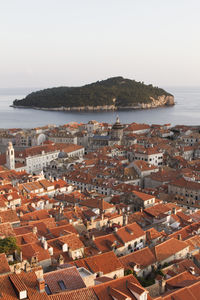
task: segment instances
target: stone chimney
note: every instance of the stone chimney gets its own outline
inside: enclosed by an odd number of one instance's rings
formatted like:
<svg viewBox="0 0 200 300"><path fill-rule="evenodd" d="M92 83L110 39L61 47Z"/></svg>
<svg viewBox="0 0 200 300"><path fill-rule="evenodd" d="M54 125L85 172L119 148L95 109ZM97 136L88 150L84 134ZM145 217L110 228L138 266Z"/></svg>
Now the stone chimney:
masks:
<svg viewBox="0 0 200 300"><path fill-rule="evenodd" d="M166 289L166 282L163 277L160 283L160 292L161 294L165 293Z"/></svg>
<svg viewBox="0 0 200 300"><path fill-rule="evenodd" d="M48 248L48 244L46 240L43 242L43 247L46 251Z"/></svg>
<svg viewBox="0 0 200 300"><path fill-rule="evenodd" d="M60 253L58 260L58 264L60 265L64 264L64 259L62 255Z"/></svg>
<svg viewBox="0 0 200 300"><path fill-rule="evenodd" d="M128 223L128 216L129 215L125 214L123 216L123 226L126 226Z"/></svg>
<svg viewBox="0 0 200 300"><path fill-rule="evenodd" d="M38 231L36 226L34 226L32 230L34 235L36 235Z"/></svg>
<svg viewBox="0 0 200 300"><path fill-rule="evenodd" d="M182 240L182 238L181 234L178 234L178 240Z"/></svg>
<svg viewBox="0 0 200 300"><path fill-rule="evenodd" d="M50 247L48 250L50 255L52 256L53 254L53 247Z"/></svg>
<svg viewBox="0 0 200 300"><path fill-rule="evenodd" d="M16 274L20 274L21 273L21 269L19 264L16 264L14 267L14 271Z"/></svg>
<svg viewBox="0 0 200 300"><path fill-rule="evenodd" d="M19 258L21 263L23 261L23 257L22 252L21 250L19 254L20 257Z"/></svg>

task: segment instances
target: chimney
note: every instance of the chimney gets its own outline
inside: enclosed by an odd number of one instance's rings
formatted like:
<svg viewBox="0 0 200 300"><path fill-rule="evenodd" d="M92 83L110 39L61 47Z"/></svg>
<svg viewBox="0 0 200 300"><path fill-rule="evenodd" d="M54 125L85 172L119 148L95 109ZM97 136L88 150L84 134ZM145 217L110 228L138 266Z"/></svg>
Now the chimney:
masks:
<svg viewBox="0 0 200 300"><path fill-rule="evenodd" d="M60 253L58 260L58 264L60 265L64 264L64 259L62 255Z"/></svg>
<svg viewBox="0 0 200 300"><path fill-rule="evenodd" d="M193 275L195 275L195 271L193 266L192 265L189 269L190 273Z"/></svg>
<svg viewBox="0 0 200 300"><path fill-rule="evenodd" d="M119 215L123 213L122 212L121 208L118 208L117 210Z"/></svg>
<svg viewBox="0 0 200 300"><path fill-rule="evenodd" d="M182 238L181 234L178 234L178 240L182 240Z"/></svg>
<svg viewBox="0 0 200 300"><path fill-rule="evenodd" d="M27 263L25 265L25 272L29 272L31 269L30 265L31 264Z"/></svg>
<svg viewBox="0 0 200 300"><path fill-rule="evenodd" d="M174 206L172 209L172 214L175 214L176 216L176 208Z"/></svg>
<svg viewBox="0 0 200 300"><path fill-rule="evenodd" d="M129 215L125 214L123 216L123 226L126 226L128 223L128 216Z"/></svg>
<svg viewBox="0 0 200 300"><path fill-rule="evenodd" d="M34 235L36 235L38 231L36 226L34 226L32 230Z"/></svg>
<svg viewBox="0 0 200 300"><path fill-rule="evenodd" d="M162 278L160 285L160 292L161 294L165 293L166 287L166 281Z"/></svg>
<svg viewBox="0 0 200 300"><path fill-rule="evenodd" d="M45 283L44 278L38 278L37 282L38 284L38 289L40 293L45 292Z"/></svg>
<svg viewBox="0 0 200 300"><path fill-rule="evenodd" d="M19 254L20 256L20 262L24 261L23 260L23 257L22 252L21 250Z"/></svg>
<svg viewBox="0 0 200 300"><path fill-rule="evenodd" d="M43 247L46 251L48 249L48 245L46 239L43 243Z"/></svg>
<svg viewBox="0 0 200 300"><path fill-rule="evenodd" d="M92 236L92 240L94 241L95 240L95 236L93 234Z"/></svg>
<svg viewBox="0 0 200 300"><path fill-rule="evenodd" d="M21 272L20 266L21 265L17 264L14 266L14 270L15 274L20 274Z"/></svg>
<svg viewBox="0 0 200 300"><path fill-rule="evenodd" d="M50 247L48 250L50 255L52 256L53 254L53 247Z"/></svg>
<svg viewBox="0 0 200 300"><path fill-rule="evenodd" d="M35 276L36 274L37 279L43 279L43 270L41 266L40 267L39 266L35 272Z"/></svg>

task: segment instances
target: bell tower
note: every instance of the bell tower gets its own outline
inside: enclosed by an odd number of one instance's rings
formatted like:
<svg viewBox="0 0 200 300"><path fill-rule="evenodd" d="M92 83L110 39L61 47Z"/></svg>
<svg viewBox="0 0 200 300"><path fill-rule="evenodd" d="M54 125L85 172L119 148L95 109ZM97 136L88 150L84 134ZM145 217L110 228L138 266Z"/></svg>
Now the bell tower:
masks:
<svg viewBox="0 0 200 300"><path fill-rule="evenodd" d="M6 165L8 169L15 169L15 156L14 149L11 141L10 143L9 141L6 153Z"/></svg>
<svg viewBox="0 0 200 300"><path fill-rule="evenodd" d="M115 139L116 138L120 140L122 139L123 135L123 133L124 125L123 125L120 123L119 116L117 116L116 121L112 127L111 132L111 137Z"/></svg>

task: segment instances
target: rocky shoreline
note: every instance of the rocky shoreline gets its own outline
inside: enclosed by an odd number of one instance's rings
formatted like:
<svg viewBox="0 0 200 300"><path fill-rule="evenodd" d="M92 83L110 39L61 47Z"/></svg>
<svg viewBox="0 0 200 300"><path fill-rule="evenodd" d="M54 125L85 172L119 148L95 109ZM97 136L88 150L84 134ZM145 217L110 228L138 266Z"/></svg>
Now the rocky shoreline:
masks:
<svg viewBox="0 0 200 300"><path fill-rule="evenodd" d="M107 111L128 110L149 109L155 108L175 105L174 98L173 96L167 96L163 95L158 97L158 99L150 98L152 102L146 103L139 103L135 106L120 106L110 105L98 106L94 106L66 107L45 108L45 107L24 106L21 106L11 105L11 107L18 108L23 108L49 111L100 111Z"/></svg>

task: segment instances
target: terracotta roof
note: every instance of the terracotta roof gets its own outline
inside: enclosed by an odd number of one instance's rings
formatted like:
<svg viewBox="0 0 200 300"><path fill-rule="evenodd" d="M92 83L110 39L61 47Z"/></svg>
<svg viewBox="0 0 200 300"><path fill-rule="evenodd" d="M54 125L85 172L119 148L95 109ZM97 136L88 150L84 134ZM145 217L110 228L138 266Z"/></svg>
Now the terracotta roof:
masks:
<svg viewBox="0 0 200 300"><path fill-rule="evenodd" d="M41 209L43 210L38 210L25 214L21 217L20 216L20 220L23 222L28 221L35 221L44 219L49 218L50 218L50 216L47 210L45 209Z"/></svg>
<svg viewBox="0 0 200 300"><path fill-rule="evenodd" d="M10 223L4 223L0 224L0 239L2 236L2 238L10 236L15 235L14 232L14 231Z"/></svg>
<svg viewBox="0 0 200 300"><path fill-rule="evenodd" d="M96 237L94 241L93 242L99 251L103 252L107 252L113 250L113 247L118 248L123 247L123 244L119 239L113 232L112 234L104 235L105 236Z"/></svg>
<svg viewBox="0 0 200 300"><path fill-rule="evenodd" d="M3 253L1 253L0 256L0 274L2 274L10 272L10 268L5 254Z"/></svg>
<svg viewBox="0 0 200 300"><path fill-rule="evenodd" d="M72 224L66 224L68 225L57 226L53 228L50 229L49 231L50 231L48 239L49 238L57 238L57 237L71 233L73 233L78 234L77 230L75 228Z"/></svg>
<svg viewBox="0 0 200 300"><path fill-rule="evenodd" d="M70 267L54 271L49 272L44 274L45 285L46 284L47 284L52 294L53 294L64 291L62 289L59 285L59 281L63 281L64 285L66 288L65 290L67 291L80 289L86 287L84 282L81 277L76 267L72 266L73 267Z"/></svg>
<svg viewBox="0 0 200 300"><path fill-rule="evenodd" d="M21 245L33 243L38 241L38 239L36 235L34 233L30 232L31 233L28 233L21 235L16 236L16 239L17 245Z"/></svg>
<svg viewBox="0 0 200 300"><path fill-rule="evenodd" d="M146 233L147 241L150 242L155 239L160 238L166 235L164 232L159 232L153 227L151 228L147 230L146 229Z"/></svg>
<svg viewBox="0 0 200 300"><path fill-rule="evenodd" d="M170 209L167 205L160 203L158 204L157 204L151 207L144 209L145 213L146 213L152 217L159 217L160 215L163 216L163 214L168 214L168 212L171 212L171 207Z"/></svg>
<svg viewBox="0 0 200 300"><path fill-rule="evenodd" d="M119 261L121 262L125 269L133 269L134 265L134 264L139 266L142 269L155 263L156 261L155 257L151 251L148 247L141 249L127 255L120 257L119 256Z"/></svg>
<svg viewBox="0 0 200 300"><path fill-rule="evenodd" d="M68 246L72 251L82 248L84 248L84 246L80 239L78 238L76 234L72 233L69 234L55 239L48 240L48 244L51 245L56 251L56 249L60 251L60 247L64 244L66 243Z"/></svg>
<svg viewBox="0 0 200 300"><path fill-rule="evenodd" d="M136 299L134 295L131 291L132 290L136 292L137 291L140 295L141 291L145 292L145 289L144 289L133 275L129 275L124 277L94 286L93 289L98 298L98 300L112 300L111 295L113 295L115 299L124 300L124 299L128 299L135 300ZM115 293L110 293L110 291L113 291L114 289ZM151 299L150 297L147 299Z"/></svg>
<svg viewBox="0 0 200 300"><path fill-rule="evenodd" d="M0 214L1 222L4 223L6 222L13 223L19 222L19 218L18 217L15 210L7 210L5 211L0 211Z"/></svg>
<svg viewBox="0 0 200 300"><path fill-rule="evenodd" d="M181 235L181 239L184 240L185 240L192 236L198 232L200 231L200 222L197 222L193 223L175 232L170 235L169 234L169 238L178 238L179 235Z"/></svg>
<svg viewBox="0 0 200 300"><path fill-rule="evenodd" d="M126 131L130 131L132 132L137 131L135 132L146 129L150 129L150 126L147 124L141 124L135 123L131 123L128 127L123 130Z"/></svg>
<svg viewBox="0 0 200 300"><path fill-rule="evenodd" d="M86 206L92 208L98 208L102 210L110 209L110 208L114 207L114 205L109 203L102 199L95 199L91 198L80 202L80 205Z"/></svg>
<svg viewBox="0 0 200 300"><path fill-rule="evenodd" d="M191 272L191 270L193 270L195 275L200 275L200 270L194 263L191 259L183 259L183 260L175 262L174 264L167 267L161 270L165 274L169 274L169 272L171 277L172 277L183 272L187 271Z"/></svg>
<svg viewBox="0 0 200 300"><path fill-rule="evenodd" d="M178 240L174 238L172 238L160 244L155 246L154 249L156 258L158 262L160 262L172 256L178 252L179 252L188 247L189 249L189 247L186 242Z"/></svg>
<svg viewBox="0 0 200 300"><path fill-rule="evenodd" d="M193 275L189 272L187 271L185 271L167 280L166 281L167 286L171 288L178 288L180 283L181 283L187 280L195 280L196 282L197 278L197 277Z"/></svg>
<svg viewBox="0 0 200 300"><path fill-rule="evenodd" d="M130 224L120 228L117 230L116 234L123 243L127 243L128 242L144 236L145 236L145 233L141 227L135 222L135 223Z"/></svg>
<svg viewBox="0 0 200 300"><path fill-rule="evenodd" d="M18 290L26 290L29 300L47 300L49 299L47 294L45 293L40 293L36 287L37 285L37 278L34 272L30 272L26 273L24 272L19 273L21 274L16 274L4 275L0 276L0 291L1 299L4 300L15 300L19 299L19 295L17 293Z"/></svg>
<svg viewBox="0 0 200 300"><path fill-rule="evenodd" d="M181 179L177 179L171 182L170 185L175 186L181 187L185 189L198 190L200 189L200 183L198 182L188 181L183 178L179 178Z"/></svg>
<svg viewBox="0 0 200 300"><path fill-rule="evenodd" d="M77 290L73 291L65 292L54 295L50 295L48 298L48 299L53 300L98 300L98 299L95 294L92 288L84 288Z"/></svg>
<svg viewBox="0 0 200 300"><path fill-rule="evenodd" d="M74 264L78 267L84 267L93 273L103 272L104 275L118 270L121 269L123 269L123 267L119 260L114 253L113 251L86 258L80 260L76 260L73 264Z"/></svg>
<svg viewBox="0 0 200 300"><path fill-rule="evenodd" d="M40 242L34 242L36 243L32 243L23 245L20 246L22 253L22 255L23 259L27 259L29 262L32 257L37 257L37 258L39 262L45 260L50 259L51 257L48 250L45 250L42 246Z"/></svg>
<svg viewBox="0 0 200 300"><path fill-rule="evenodd" d="M136 191L132 191L132 193L140 199L144 201L150 200L153 199L155 200L155 196L151 195L141 192Z"/></svg>

